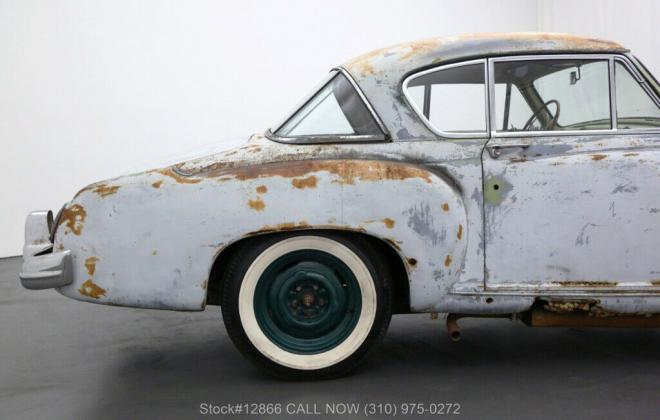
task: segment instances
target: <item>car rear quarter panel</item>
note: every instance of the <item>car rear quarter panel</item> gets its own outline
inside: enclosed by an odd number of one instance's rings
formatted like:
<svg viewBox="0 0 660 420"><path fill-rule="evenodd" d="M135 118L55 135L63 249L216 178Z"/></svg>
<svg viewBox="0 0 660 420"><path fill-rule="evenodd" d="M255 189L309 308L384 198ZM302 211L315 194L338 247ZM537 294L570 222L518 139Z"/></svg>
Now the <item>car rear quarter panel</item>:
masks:
<svg viewBox="0 0 660 420"><path fill-rule="evenodd" d="M218 254L229 245L245 237L291 230L336 229L353 231L376 237L388 243L402 258L409 274L411 306L414 311L442 310L438 305L454 284L461 281L481 279L483 275L482 217L480 153L483 145L480 141L446 142L410 142L336 146L332 145L299 146L278 144L257 135L244 147L179 165L122 177L86 187L69 203L59 224L55 245L56 249L72 249L75 282L59 290L68 297L100 303L161 309L200 310L204 308L210 268Z"/></svg>

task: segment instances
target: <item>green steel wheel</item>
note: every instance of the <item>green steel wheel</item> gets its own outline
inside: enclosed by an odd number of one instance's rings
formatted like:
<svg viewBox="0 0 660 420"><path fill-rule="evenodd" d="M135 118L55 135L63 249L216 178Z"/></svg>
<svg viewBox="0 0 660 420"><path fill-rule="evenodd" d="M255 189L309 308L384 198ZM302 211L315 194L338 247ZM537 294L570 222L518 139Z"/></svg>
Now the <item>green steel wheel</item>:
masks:
<svg viewBox="0 0 660 420"><path fill-rule="evenodd" d="M273 374L291 378L318 378L343 374L359 363L373 345L382 338L389 324L391 313L390 281L380 257L368 241L359 237L350 239L343 235L332 233L314 233L258 238L247 244L230 265L223 295L223 316L229 335L240 350L261 367Z"/></svg>

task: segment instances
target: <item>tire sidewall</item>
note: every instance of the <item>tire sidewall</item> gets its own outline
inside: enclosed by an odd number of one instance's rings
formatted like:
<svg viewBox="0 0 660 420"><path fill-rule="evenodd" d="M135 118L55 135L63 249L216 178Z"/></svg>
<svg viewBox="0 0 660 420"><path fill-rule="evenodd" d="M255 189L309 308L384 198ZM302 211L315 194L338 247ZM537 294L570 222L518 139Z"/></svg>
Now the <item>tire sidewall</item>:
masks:
<svg viewBox="0 0 660 420"><path fill-rule="evenodd" d="M391 313L390 281L385 265L369 241L363 238L352 238L332 232L318 232L314 231L262 237L251 239L231 262L225 281L222 310L225 324L230 337L241 352L261 368L278 377L303 379L324 378L342 375L358 365L382 338L389 324ZM358 324L345 340L333 348L318 355L295 355L279 348L267 338L256 323L252 302L244 301L253 297L253 290L263 269L279 256L313 244L333 245L329 248L321 246L321 251L328 252L332 247L336 252L330 253L340 259L357 275L362 293L367 292L367 303L370 307L364 308L364 303ZM309 364L298 362L309 360Z"/></svg>

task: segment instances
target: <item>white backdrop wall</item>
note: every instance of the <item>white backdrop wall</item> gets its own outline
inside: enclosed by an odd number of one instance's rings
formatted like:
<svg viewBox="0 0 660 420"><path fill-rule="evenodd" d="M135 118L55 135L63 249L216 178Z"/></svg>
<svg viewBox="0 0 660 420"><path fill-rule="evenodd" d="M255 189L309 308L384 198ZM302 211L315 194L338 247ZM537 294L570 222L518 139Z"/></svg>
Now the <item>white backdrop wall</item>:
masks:
<svg viewBox="0 0 660 420"><path fill-rule="evenodd" d="M613 40L631 49L634 55L638 57L656 77L660 78L660 57L658 45L660 41L660 1L655 0L538 0L538 31L564 32L587 36L591 36Z"/></svg>
<svg viewBox="0 0 660 420"><path fill-rule="evenodd" d="M653 1L643 2L647 12L627 0L625 9L614 2L502 0L466 1L411 0L389 1L336 0L329 2L303 0L222 2L218 1L123 0L90 2L85 0L0 0L0 137L3 175L0 179L0 257L21 254L24 216L32 209L57 209L84 185L136 169L152 167L195 148L262 131L288 111L331 67L372 49L404 41L465 32L557 30L598 35L622 41L636 50L658 74L658 65L652 45L658 40L657 9ZM596 4L613 12L592 13ZM621 23L614 18L625 13L628 18Z"/></svg>

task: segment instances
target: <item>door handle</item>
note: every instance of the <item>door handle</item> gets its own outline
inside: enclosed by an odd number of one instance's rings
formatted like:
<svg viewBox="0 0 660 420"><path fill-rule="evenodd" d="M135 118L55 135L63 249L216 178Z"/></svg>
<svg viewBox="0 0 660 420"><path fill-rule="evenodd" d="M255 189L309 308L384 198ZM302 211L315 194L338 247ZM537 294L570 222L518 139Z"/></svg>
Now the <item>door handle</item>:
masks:
<svg viewBox="0 0 660 420"><path fill-rule="evenodd" d="M499 144L495 145L487 146L487 149L492 159L493 158L497 158L502 154L502 149L513 148L520 148L525 149L531 146L530 144L524 143L508 143L504 144Z"/></svg>

